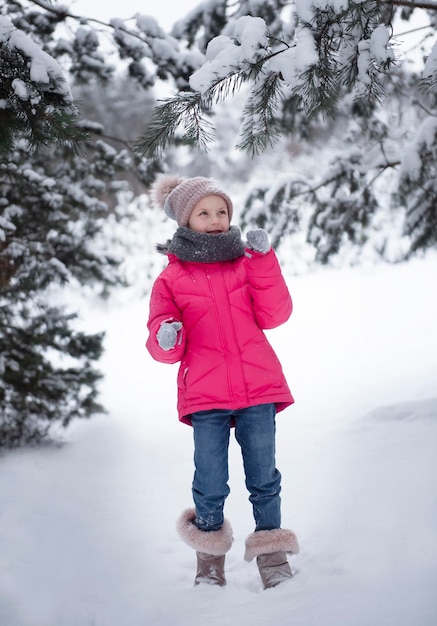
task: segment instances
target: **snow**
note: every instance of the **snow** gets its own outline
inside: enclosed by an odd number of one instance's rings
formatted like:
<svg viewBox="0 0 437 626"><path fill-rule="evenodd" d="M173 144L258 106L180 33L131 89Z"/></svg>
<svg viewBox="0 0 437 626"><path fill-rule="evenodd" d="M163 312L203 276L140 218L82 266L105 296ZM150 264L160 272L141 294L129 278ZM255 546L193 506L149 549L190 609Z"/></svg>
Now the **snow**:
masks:
<svg viewBox="0 0 437 626"><path fill-rule="evenodd" d="M140 14L136 14L135 18L136 24L140 31L149 36L162 38L165 37L165 33L160 27L157 21L154 17Z"/></svg>
<svg viewBox="0 0 437 626"><path fill-rule="evenodd" d="M347 9L348 4L348 0L313 0L309 3L308 0L296 0L296 12L300 19L307 23L311 23L315 16L315 9L324 10L332 9L334 13L338 14ZM355 3L360 3L364 0L355 0Z"/></svg>
<svg viewBox="0 0 437 626"><path fill-rule="evenodd" d="M169 42L164 39L155 39L152 44L152 48L155 55L163 59L171 60L175 60L177 57L177 51L174 46L172 46Z"/></svg>
<svg viewBox="0 0 437 626"><path fill-rule="evenodd" d="M11 49L15 49L29 59L29 63L30 77L32 81L49 85L51 90L60 94L64 97L67 102L72 101L72 97L70 89L66 81L62 70L58 63L49 55L42 50L31 38L22 31L14 27L11 21L0 14L0 43L6 43ZM14 90L18 97L25 99L30 98L32 92L22 80L14 79Z"/></svg>
<svg viewBox="0 0 437 626"><path fill-rule="evenodd" d="M431 150L437 136L437 121L434 117L430 116L423 120L419 127L413 134L408 146L402 151L400 174L401 178L405 177L409 177L413 180L418 180L423 166L421 155L424 150Z"/></svg>
<svg viewBox="0 0 437 626"><path fill-rule="evenodd" d="M372 55L379 63L384 64L394 59L394 53L389 42L391 36L387 27L381 24L373 31L370 38L370 42Z"/></svg>
<svg viewBox="0 0 437 626"><path fill-rule="evenodd" d="M256 57L259 48L266 48L268 45L268 39L267 35L268 31L265 21L259 17L254 17L247 15L239 18L236 22L234 32L236 39L240 42L242 58L244 60L250 60Z"/></svg>
<svg viewBox="0 0 437 626"><path fill-rule="evenodd" d="M318 61L318 55L316 49L315 42L310 30L306 28L297 28L295 38L295 46L287 49L272 58L268 63L268 70L275 72L280 72L287 83L293 85L296 79L308 69L312 65L316 65Z"/></svg>
<svg viewBox="0 0 437 626"><path fill-rule="evenodd" d="M220 35L209 42L204 63L190 78L190 87L203 95L219 81L231 75L249 63L255 63L260 57L260 52L264 51L267 59L269 47L268 29L264 20L258 17L242 16L228 26L229 35ZM296 0L295 13L301 24L296 29L291 46L279 44L281 47L274 49L265 67L272 72L278 72L289 85L294 86L309 68L318 64L319 58L311 24L316 18L316 9L325 10L332 9L336 14L340 14L348 7L347 0L315 0L310 3ZM394 60L394 53L390 43L390 31L382 24L373 30L369 39L363 39L358 42L359 55L358 66L357 95L363 98L371 82L369 73L375 62L380 65L384 65ZM342 43L341 55L348 62L350 55L355 53L355 48L346 38ZM354 0L358 5L363 0Z"/></svg>
<svg viewBox="0 0 437 626"><path fill-rule="evenodd" d="M195 72L191 76L189 82L192 89L204 94L214 83L230 74L241 64L245 62L255 62L258 58L260 49L267 47L267 28L264 20L258 17L244 16L239 18L235 22L233 35L237 43L227 36L221 35L211 40L207 46L206 55L206 62Z"/></svg>
<svg viewBox="0 0 437 626"><path fill-rule="evenodd" d="M101 364L106 377L101 391L109 414L73 424L53 445L2 453L0 491L0 624L7 626L148 626L224 626L229 624L291 626L434 626L437 622L437 492L436 488L437 400L437 297L435 289L437 254L405 264L364 266L341 270L325 269L300 277L287 276L295 307L289 323L269 333L297 402L278 416L278 465L283 475L283 525L297 532L302 552L290 561L297 575L287 584L263 592L255 564L243 561L244 539L254 529L237 445L233 439L230 452L230 493L225 512L234 529L234 544L227 556L227 584L226 588L193 587L195 553L178 538L174 525L182 509L191 505L192 429L176 421L176 366L154 363L144 348L147 299L138 299L94 305L83 311L84 322L90 330L108 328L106 354Z"/></svg>
<svg viewBox="0 0 437 626"><path fill-rule="evenodd" d="M425 63L423 74L424 78L432 78L433 74L437 73L437 42L435 42L427 59Z"/></svg>

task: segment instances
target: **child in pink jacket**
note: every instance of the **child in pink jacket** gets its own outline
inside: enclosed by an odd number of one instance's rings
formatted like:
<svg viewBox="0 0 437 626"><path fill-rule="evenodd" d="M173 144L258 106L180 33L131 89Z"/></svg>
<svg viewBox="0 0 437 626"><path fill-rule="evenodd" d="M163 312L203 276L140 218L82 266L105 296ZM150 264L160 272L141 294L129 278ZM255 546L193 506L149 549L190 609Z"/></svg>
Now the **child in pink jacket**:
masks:
<svg viewBox="0 0 437 626"><path fill-rule="evenodd" d="M184 511L178 522L178 530L183 540L197 551L197 574L194 583L225 584L224 559L232 543L232 531L228 520L224 518L224 505L228 493L228 450L231 427L241 448L247 487L255 521L255 531L246 538L245 560L256 559L264 588L273 587L292 576L286 553L298 553L297 539L291 530L282 529L280 506L281 475L275 465L275 415L294 402L278 359L262 331L285 323L292 312L292 302L277 259L264 230L256 229L247 233L247 243L243 244L239 228L230 225L234 206L230 198L214 179L200 177L185 179L177 176L163 175L157 180L152 189L153 199L178 226L173 238L157 249L168 255L168 264L155 281L151 295L147 347L153 358L161 362L180 363L177 382L179 420L193 427L195 468L192 491L195 508Z"/></svg>

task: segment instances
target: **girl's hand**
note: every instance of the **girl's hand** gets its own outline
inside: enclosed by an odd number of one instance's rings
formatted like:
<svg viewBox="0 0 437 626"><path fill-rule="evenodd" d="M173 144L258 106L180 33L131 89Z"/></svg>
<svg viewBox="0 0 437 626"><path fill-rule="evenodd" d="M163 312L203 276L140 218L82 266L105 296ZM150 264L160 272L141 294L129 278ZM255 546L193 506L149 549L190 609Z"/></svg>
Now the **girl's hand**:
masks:
<svg viewBox="0 0 437 626"><path fill-rule="evenodd" d="M270 250L270 244L269 239L267 233L264 229L259 228L252 230L247 233L247 239L248 247L257 252L265 254Z"/></svg>
<svg viewBox="0 0 437 626"><path fill-rule="evenodd" d="M182 322L163 322L160 327L157 333L156 337L159 345L163 350L167 351L173 348L176 344L178 336L178 332L182 329Z"/></svg>

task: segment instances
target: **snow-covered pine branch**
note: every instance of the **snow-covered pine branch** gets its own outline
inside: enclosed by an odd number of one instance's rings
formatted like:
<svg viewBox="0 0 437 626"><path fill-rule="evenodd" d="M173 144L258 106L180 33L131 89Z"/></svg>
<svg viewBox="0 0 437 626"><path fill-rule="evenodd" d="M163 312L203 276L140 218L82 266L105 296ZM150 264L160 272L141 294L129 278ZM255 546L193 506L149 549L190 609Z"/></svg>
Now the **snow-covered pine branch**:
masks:
<svg viewBox="0 0 437 626"><path fill-rule="evenodd" d="M217 94L217 85L228 77L241 75L241 84L251 80L256 81L259 73L277 75L283 80L284 90L299 98L301 106L308 116L319 114L334 115L340 98L348 88L357 100L378 101L383 97L381 75L390 70L395 59L390 40L390 32L383 22L388 17L386 6L374 0L364 0L358 3L345 0L318 1L309 3L297 0L295 10L288 23L284 23L284 31L290 35L288 40L278 39L262 17L247 15L228 20L225 34L218 35L208 43L204 64L189 78L191 90L208 96L211 103L222 94ZM263 132L251 133L250 124L242 123L248 135L242 137L238 145L253 155L274 141L274 118L267 113L265 120L270 119L271 124L265 124ZM278 90L269 88L276 80L263 80L266 88L262 94L259 81L252 93L246 111L252 110L255 92L268 111L275 109ZM144 153L154 153L151 149L145 150L148 140L153 145L153 138L150 133L142 142ZM191 101L187 98L187 109Z"/></svg>
<svg viewBox="0 0 437 626"><path fill-rule="evenodd" d="M204 102L201 94L190 92L180 92L173 98L165 100L162 104L158 103L155 107L152 117L145 133L135 145L136 150L143 156L151 158L161 155L168 143L173 140L180 126L184 129L180 140L188 145L202 148L206 150L213 137L211 132L213 127L204 117L203 111L204 107Z"/></svg>
<svg viewBox="0 0 437 626"><path fill-rule="evenodd" d="M83 137L83 133L76 127L77 110L74 106L70 88L63 71L58 63L29 37L26 33L15 27L7 17L0 15L0 71L2 79L0 86L0 113L2 120L0 127L0 152L6 152L12 149L16 137L21 136L25 137L31 147L47 145L52 141L59 141L73 145Z"/></svg>

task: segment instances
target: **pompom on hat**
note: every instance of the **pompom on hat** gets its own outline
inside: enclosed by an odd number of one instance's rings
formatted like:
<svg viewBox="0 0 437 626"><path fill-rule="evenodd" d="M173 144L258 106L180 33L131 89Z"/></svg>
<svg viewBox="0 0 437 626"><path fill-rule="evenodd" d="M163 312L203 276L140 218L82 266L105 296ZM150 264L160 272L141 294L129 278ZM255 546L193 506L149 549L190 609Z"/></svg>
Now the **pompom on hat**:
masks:
<svg viewBox="0 0 437 626"><path fill-rule="evenodd" d="M230 198L215 179L203 177L185 178L175 175L161 175L155 182L151 189L153 202L160 208L163 208L167 216L175 220L179 226L187 226L193 209L200 200L205 197L211 195L217 195L224 199L228 209L229 222L231 221L233 212L233 205Z"/></svg>

